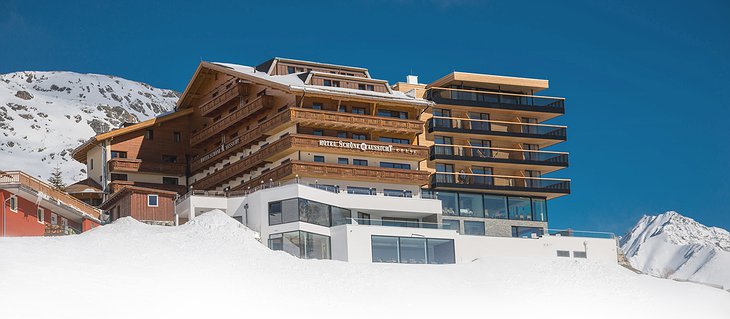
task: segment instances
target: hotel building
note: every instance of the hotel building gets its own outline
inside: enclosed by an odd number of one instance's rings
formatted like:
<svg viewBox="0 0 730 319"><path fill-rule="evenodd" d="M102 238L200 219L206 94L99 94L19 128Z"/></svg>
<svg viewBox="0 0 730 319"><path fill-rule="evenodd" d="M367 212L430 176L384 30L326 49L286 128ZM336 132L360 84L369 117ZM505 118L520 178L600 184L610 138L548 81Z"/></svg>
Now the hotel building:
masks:
<svg viewBox="0 0 730 319"><path fill-rule="evenodd" d="M275 58L254 67L233 64L201 62L178 103L177 112L189 112L190 136L189 192L176 200L175 221L179 224L212 209L220 209L261 234L261 240L271 248L305 258L334 259L361 262L442 263L466 262L488 254L556 256L616 261L615 240L573 237L571 232L547 232L547 200L569 193L569 180L542 177L567 165L567 154L543 149L566 139L564 126L543 123L564 113L564 99L533 95L547 87L547 81L455 72L425 86L409 75L409 82L389 86L386 81L371 78L368 69L280 58Z"/></svg>

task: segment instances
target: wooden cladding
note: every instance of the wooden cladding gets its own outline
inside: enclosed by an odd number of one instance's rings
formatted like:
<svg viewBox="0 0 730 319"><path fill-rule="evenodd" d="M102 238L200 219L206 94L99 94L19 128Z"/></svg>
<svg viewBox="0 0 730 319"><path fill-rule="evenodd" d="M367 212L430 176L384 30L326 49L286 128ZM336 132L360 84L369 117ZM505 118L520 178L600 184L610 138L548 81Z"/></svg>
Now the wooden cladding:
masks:
<svg viewBox="0 0 730 319"><path fill-rule="evenodd" d="M187 191L187 187L183 185L172 185L153 183L115 180L109 183L111 193L115 193L123 189L124 187L131 186L164 190L176 192L179 194L185 194Z"/></svg>
<svg viewBox="0 0 730 319"><path fill-rule="evenodd" d="M115 158L108 161L110 172L144 172L159 173L175 175L185 175L185 164L181 163L160 163L144 161L137 159Z"/></svg>
<svg viewBox="0 0 730 319"><path fill-rule="evenodd" d="M339 129L348 130L346 129L376 131L381 132L414 135L422 133L424 128L424 122L420 121L386 117L337 112L300 108L291 108L292 120L303 124L326 128Z"/></svg>
<svg viewBox="0 0 730 319"><path fill-rule="evenodd" d="M200 106L200 111L202 116L205 116L234 99L242 97L248 94L248 85L231 81L217 88L210 94L210 100Z"/></svg>
<svg viewBox="0 0 730 319"><path fill-rule="evenodd" d="M273 97L271 96L263 95L245 105L223 118L213 123L194 134L191 138L191 145L196 145L210 138L240 121L260 111L273 105Z"/></svg>
<svg viewBox="0 0 730 319"><path fill-rule="evenodd" d="M297 176L302 177L311 177L325 179L335 179L352 180L382 183L391 183L404 184L423 185L428 183L429 171L409 170L384 168L369 166L343 165L339 164L290 161L264 174L233 189L234 190L245 190L249 188L253 188L263 183L271 181L277 182Z"/></svg>

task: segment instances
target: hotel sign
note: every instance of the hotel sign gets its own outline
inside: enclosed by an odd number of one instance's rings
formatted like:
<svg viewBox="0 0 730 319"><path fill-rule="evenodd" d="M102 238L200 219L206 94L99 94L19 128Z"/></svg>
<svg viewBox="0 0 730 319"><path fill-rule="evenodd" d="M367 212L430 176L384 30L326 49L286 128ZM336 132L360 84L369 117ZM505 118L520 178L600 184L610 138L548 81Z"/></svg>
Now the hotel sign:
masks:
<svg viewBox="0 0 730 319"><path fill-rule="evenodd" d="M417 152L414 150L406 149L394 147L391 145L377 145L365 143L339 141L323 140L319 140L319 147L326 147L348 149L358 150L363 151L386 152L396 152L403 153L414 154Z"/></svg>

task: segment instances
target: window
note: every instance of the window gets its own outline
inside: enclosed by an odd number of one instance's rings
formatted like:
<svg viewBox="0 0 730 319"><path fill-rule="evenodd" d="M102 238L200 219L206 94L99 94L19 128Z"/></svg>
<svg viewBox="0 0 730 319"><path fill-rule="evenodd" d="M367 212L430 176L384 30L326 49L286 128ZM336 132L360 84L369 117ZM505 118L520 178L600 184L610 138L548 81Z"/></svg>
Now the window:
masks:
<svg viewBox="0 0 730 319"><path fill-rule="evenodd" d="M442 203L442 214L447 215L456 216L458 211L457 208L457 194L449 192L437 192L437 197Z"/></svg>
<svg viewBox="0 0 730 319"><path fill-rule="evenodd" d="M358 84L358 88L359 90L363 90L374 91L374 85L364 84Z"/></svg>
<svg viewBox="0 0 730 319"><path fill-rule="evenodd" d="M176 143L180 143L181 141L181 133L179 132L173 132L173 142Z"/></svg>
<svg viewBox="0 0 730 319"><path fill-rule="evenodd" d="M295 73L295 68L292 66L287 66L287 74L290 74Z"/></svg>
<svg viewBox="0 0 730 319"><path fill-rule="evenodd" d="M153 194L149 194L147 197L147 206L150 207L158 207L158 195Z"/></svg>
<svg viewBox="0 0 730 319"><path fill-rule="evenodd" d="M410 141L407 139L397 138L385 137L381 137L380 136L379 141L388 143L401 144L410 144Z"/></svg>
<svg viewBox="0 0 730 319"><path fill-rule="evenodd" d="M338 108L338 112L347 112L347 109L346 111L347 107L344 105L340 105Z"/></svg>
<svg viewBox="0 0 730 319"><path fill-rule="evenodd" d="M65 227L69 226L68 225L68 220L66 218L62 217L61 218L61 225Z"/></svg>
<svg viewBox="0 0 730 319"><path fill-rule="evenodd" d="M364 115L365 113L365 108L357 107L353 107L351 113L356 114Z"/></svg>
<svg viewBox="0 0 730 319"><path fill-rule="evenodd" d="M384 196L399 197L403 197L412 198L413 196L412 191L406 190L405 190L404 190L384 189Z"/></svg>
<svg viewBox="0 0 730 319"><path fill-rule="evenodd" d="M276 202L270 202L269 205L269 225L277 225L282 223L282 203L283 202L280 201ZM278 249L275 249L272 246L272 249L276 250Z"/></svg>
<svg viewBox="0 0 730 319"><path fill-rule="evenodd" d="M378 116L385 117L390 117L394 118L407 119L408 117L408 113L403 111L396 111L383 109L379 109L377 114Z"/></svg>
<svg viewBox="0 0 730 319"><path fill-rule="evenodd" d="M153 140L154 136L154 131L151 129L147 129L145 133L145 139L148 140Z"/></svg>
<svg viewBox="0 0 730 319"><path fill-rule="evenodd" d="M325 158L324 156L316 155L314 157L314 162L325 162Z"/></svg>
<svg viewBox="0 0 730 319"><path fill-rule="evenodd" d="M299 198L299 220L302 221L314 224L328 227L330 226L329 205L305 199Z"/></svg>
<svg viewBox="0 0 730 319"><path fill-rule="evenodd" d="M334 206L331 206L331 225L334 226L340 225L349 224L352 217L351 211L350 210Z"/></svg>
<svg viewBox="0 0 730 319"><path fill-rule="evenodd" d="M509 218L515 220L532 220L531 211L531 203L529 197L514 197L510 196L508 198Z"/></svg>
<svg viewBox="0 0 730 319"><path fill-rule="evenodd" d="M121 159L127 158L127 152L123 151L111 151L111 158L123 158Z"/></svg>
<svg viewBox="0 0 730 319"><path fill-rule="evenodd" d="M347 158L338 158L338 164L345 165L349 165L349 159Z"/></svg>
<svg viewBox="0 0 730 319"><path fill-rule="evenodd" d="M532 204L533 220L536 221L547 221L547 204L545 199L532 198Z"/></svg>
<svg viewBox="0 0 730 319"><path fill-rule="evenodd" d="M452 126L452 120L450 119L451 115L451 111L447 109L442 109L434 108L433 111L433 116L435 117L433 121L433 125L436 127L440 127L451 128Z"/></svg>
<svg viewBox="0 0 730 319"><path fill-rule="evenodd" d="M166 163L177 163L177 156L175 155L162 155L162 161Z"/></svg>
<svg viewBox="0 0 730 319"><path fill-rule="evenodd" d="M54 213L51 213L51 225L57 225L58 223L58 215Z"/></svg>
<svg viewBox="0 0 730 319"><path fill-rule="evenodd" d="M489 195L484 194L484 201L485 217L492 218L507 219L507 196Z"/></svg>
<svg viewBox="0 0 730 319"><path fill-rule="evenodd" d="M163 177L162 182L162 184L169 185L178 185L179 180L175 177Z"/></svg>
<svg viewBox="0 0 730 319"><path fill-rule="evenodd" d="M454 183L455 178L454 177L454 164L443 164L437 163L436 166L435 182L438 183Z"/></svg>
<svg viewBox="0 0 730 319"><path fill-rule="evenodd" d="M353 133L352 135L352 139L361 140L366 140L367 138L368 137L364 134Z"/></svg>
<svg viewBox="0 0 730 319"><path fill-rule="evenodd" d="M111 176L111 180L114 181L127 181L128 179L127 175L126 174L112 173Z"/></svg>
<svg viewBox="0 0 730 319"><path fill-rule="evenodd" d="M409 170L411 169L411 165L410 164L396 163L384 162L380 162L380 167L385 168L403 169L407 169Z"/></svg>
<svg viewBox="0 0 730 319"><path fill-rule="evenodd" d="M270 235L269 240L269 247L273 250L282 250L298 258L311 259L331 259L330 237L328 236L302 231L295 231L291 232Z"/></svg>
<svg viewBox="0 0 730 319"><path fill-rule="evenodd" d="M584 251L573 251L573 257L576 258L587 258L587 253Z"/></svg>
<svg viewBox="0 0 730 319"><path fill-rule="evenodd" d="M323 136L324 134L323 130L313 130L313 133L312 134L316 136Z"/></svg>
<svg viewBox="0 0 730 319"><path fill-rule="evenodd" d="M348 186L347 189L347 194L366 195L375 195L375 189L363 187L358 187Z"/></svg>
<svg viewBox="0 0 730 319"><path fill-rule="evenodd" d="M434 142L435 144L434 149L435 155L454 155L454 151L453 146L453 140L451 137L441 136L434 136Z"/></svg>
<svg viewBox="0 0 730 319"><path fill-rule="evenodd" d="M570 251L561 250L557 250L557 257L570 257Z"/></svg>
<svg viewBox="0 0 730 319"><path fill-rule="evenodd" d="M322 108L322 104L320 103L313 103L312 105L312 109L319 110L323 109Z"/></svg>
<svg viewBox="0 0 730 319"><path fill-rule="evenodd" d="M479 235L484 236L485 234L485 224L484 222L476 221L466 221L465 219L464 224L464 234L467 235Z"/></svg>
<svg viewBox="0 0 730 319"><path fill-rule="evenodd" d="M474 121L468 121L469 125L472 130L486 131L490 131L490 122L488 122L489 118L489 114L485 113L469 112L468 117Z"/></svg>
<svg viewBox="0 0 730 319"><path fill-rule="evenodd" d="M337 135L338 138L347 138L347 132L338 132Z"/></svg>
<svg viewBox="0 0 730 319"><path fill-rule="evenodd" d="M353 165L364 166L368 166L368 162L367 160L357 159L353 159Z"/></svg>
<svg viewBox="0 0 730 319"><path fill-rule="evenodd" d="M539 237L543 235L543 228L535 227L512 226L512 237L531 238L535 237L533 238Z"/></svg>
<svg viewBox="0 0 730 319"><path fill-rule="evenodd" d="M90 171L91 170L95 169L94 168L94 163L93 158L89 160Z"/></svg>
<svg viewBox="0 0 730 319"><path fill-rule="evenodd" d="M370 225L371 223L371 215L367 213L358 212L357 217L357 222L360 224L366 225Z"/></svg>
<svg viewBox="0 0 730 319"><path fill-rule="evenodd" d="M330 80L326 79L324 80L323 81L323 85L326 86L336 87L340 87L340 81L334 80Z"/></svg>
<svg viewBox="0 0 730 319"><path fill-rule="evenodd" d="M372 262L394 263L428 264L451 264L455 263L454 245L453 240L447 239L424 238L404 237L378 236L371 236Z"/></svg>
<svg viewBox="0 0 730 319"><path fill-rule="evenodd" d="M44 215L44 209L39 207L38 209L37 207L37 220L39 223L43 223L45 218Z"/></svg>
<svg viewBox="0 0 730 319"><path fill-rule="evenodd" d="M442 223L444 229L448 229L455 230L460 233L460 220L444 219L443 218Z"/></svg>
<svg viewBox="0 0 730 319"><path fill-rule="evenodd" d="M300 221L322 226L329 227L348 223L351 216L350 210L305 199L299 198L295 198L286 200L273 202L269 202L269 225L274 225L283 224Z"/></svg>
<svg viewBox="0 0 730 319"><path fill-rule="evenodd" d="M484 212L482 195L480 194L460 193L458 197L459 197L459 215L467 217L484 217Z"/></svg>
<svg viewBox="0 0 730 319"><path fill-rule="evenodd" d="M17 212L18 208L17 197L15 196L10 196L9 198L9 202L10 210L14 212Z"/></svg>

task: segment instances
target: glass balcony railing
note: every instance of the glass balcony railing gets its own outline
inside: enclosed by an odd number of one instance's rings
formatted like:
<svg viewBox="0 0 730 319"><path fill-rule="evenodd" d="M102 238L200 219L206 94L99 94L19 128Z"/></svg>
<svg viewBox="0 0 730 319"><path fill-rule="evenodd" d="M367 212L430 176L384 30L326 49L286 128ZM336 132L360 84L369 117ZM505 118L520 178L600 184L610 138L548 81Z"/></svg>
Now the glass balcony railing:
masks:
<svg viewBox="0 0 730 319"><path fill-rule="evenodd" d="M445 172L436 172L431 177L431 183L432 187L437 188L440 186L451 187L475 187L489 189L524 191L532 191L552 193L570 193L570 180L564 179L529 177L510 176L485 174L477 174L462 172L457 173Z"/></svg>
<svg viewBox="0 0 730 319"><path fill-rule="evenodd" d="M545 138L566 140L566 135L567 127L558 125L542 124L526 123L502 121L459 118L435 116L428 120L428 128L430 132L435 131L449 131L470 133L483 134Z"/></svg>
<svg viewBox="0 0 730 319"><path fill-rule="evenodd" d="M432 88L427 91L426 95L428 99L440 104L464 105L469 106L479 106L495 108L557 113L564 113L564 98L518 94L481 91L445 88Z"/></svg>
<svg viewBox="0 0 730 319"><path fill-rule="evenodd" d="M448 225L441 224L437 223L432 223L416 221L400 220L393 220L371 219L354 218L350 218L349 224L358 225L382 226L397 227L417 228L436 229L450 229Z"/></svg>
<svg viewBox="0 0 730 319"><path fill-rule="evenodd" d="M446 145L438 144L430 147L431 161L438 158L447 159L470 160L478 161L497 162L559 166L568 166L568 153L562 152L527 150L487 147L468 146Z"/></svg>

